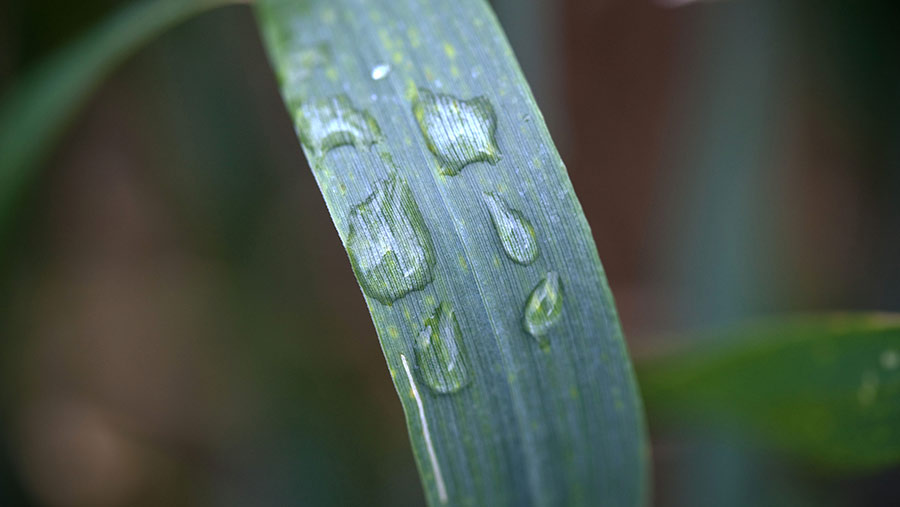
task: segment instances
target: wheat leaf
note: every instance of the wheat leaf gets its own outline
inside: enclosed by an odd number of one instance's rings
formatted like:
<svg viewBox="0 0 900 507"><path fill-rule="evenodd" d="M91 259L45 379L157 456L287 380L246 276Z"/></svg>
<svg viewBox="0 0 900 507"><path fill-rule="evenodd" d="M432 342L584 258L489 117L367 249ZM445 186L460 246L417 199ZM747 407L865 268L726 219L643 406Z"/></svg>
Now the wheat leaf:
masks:
<svg viewBox="0 0 900 507"><path fill-rule="evenodd" d="M364 294L404 410L413 447L430 505L579 505L634 506L646 502L646 444L641 404L612 298L585 217L539 111L495 17L482 0L351 0L306 2L271 0L257 3L258 18L285 103Z"/></svg>

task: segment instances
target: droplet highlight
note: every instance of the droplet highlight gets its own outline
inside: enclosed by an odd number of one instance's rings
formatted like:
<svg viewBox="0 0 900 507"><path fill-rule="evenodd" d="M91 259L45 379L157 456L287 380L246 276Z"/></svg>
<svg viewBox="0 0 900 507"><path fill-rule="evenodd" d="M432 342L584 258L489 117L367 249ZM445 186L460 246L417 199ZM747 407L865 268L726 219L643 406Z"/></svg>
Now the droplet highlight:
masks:
<svg viewBox="0 0 900 507"><path fill-rule="evenodd" d="M388 64L381 64L372 68L370 76L374 80L380 80L385 78L389 74L391 70L391 66Z"/></svg>
<svg viewBox="0 0 900 507"><path fill-rule="evenodd" d="M558 273L550 270L532 291L527 301L524 312L523 323L524 329L542 345L547 345L546 333L561 319L563 301L562 286Z"/></svg>
<svg viewBox="0 0 900 507"><path fill-rule="evenodd" d="M530 265L537 257L539 251L535 233L533 227L520 211L512 208L497 194L489 192L484 194L483 198L488 208L496 232L504 251L511 260L523 265Z"/></svg>
<svg viewBox="0 0 900 507"><path fill-rule="evenodd" d="M352 266L365 293L383 304L388 305L412 291L422 289L433 280L433 268L436 262L433 240L410 189L405 180L395 175L377 183L373 192L361 203L352 209L349 216L349 230L347 247Z"/></svg>
<svg viewBox="0 0 900 507"><path fill-rule="evenodd" d="M330 150L343 145L353 145L359 147L365 147L376 143L381 136L381 131L376 121L367 111L355 109L349 98L344 93L328 98L304 103L300 106L296 126L301 140L306 147L314 152L319 159Z"/></svg>
<svg viewBox="0 0 900 507"><path fill-rule="evenodd" d="M496 164L500 159L501 155L495 139L496 117L492 106L486 98L478 97L468 100L462 100L450 95L433 93L428 90L419 88L413 101L412 110L429 149L439 161L441 174L455 175L468 164L481 161Z"/></svg>
<svg viewBox="0 0 900 507"><path fill-rule="evenodd" d="M441 303L435 310L432 316L425 321L425 327L416 338L414 346L418 369L424 382L436 393L445 394L457 392L466 386L470 379L469 370L462 343L462 335L456 315L447 303Z"/></svg>

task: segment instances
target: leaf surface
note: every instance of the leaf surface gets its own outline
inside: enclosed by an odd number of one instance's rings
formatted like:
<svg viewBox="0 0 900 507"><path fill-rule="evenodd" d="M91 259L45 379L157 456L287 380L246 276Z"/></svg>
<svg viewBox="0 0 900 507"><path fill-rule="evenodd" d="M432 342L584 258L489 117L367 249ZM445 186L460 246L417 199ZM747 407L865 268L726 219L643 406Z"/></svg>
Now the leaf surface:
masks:
<svg viewBox="0 0 900 507"><path fill-rule="evenodd" d="M397 388L428 501L433 505L579 505L633 506L645 503L647 491L646 446L642 408L613 301L588 224L541 115L493 13L481 0L363 0L315 1L266 0L256 5L263 36L289 113L367 301L392 378Z"/></svg>

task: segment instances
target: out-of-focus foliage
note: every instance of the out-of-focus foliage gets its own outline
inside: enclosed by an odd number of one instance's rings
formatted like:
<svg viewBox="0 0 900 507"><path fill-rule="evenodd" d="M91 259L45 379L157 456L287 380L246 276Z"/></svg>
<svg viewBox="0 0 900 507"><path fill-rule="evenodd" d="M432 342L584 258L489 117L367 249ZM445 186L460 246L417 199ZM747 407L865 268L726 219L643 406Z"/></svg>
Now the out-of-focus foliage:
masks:
<svg viewBox="0 0 900 507"><path fill-rule="evenodd" d="M168 28L204 10L225 4L241 2L243 0L149 0L134 4L116 13L73 43L69 44L43 62L3 96L0 105L0 214L0 234L23 188L34 179L39 163L47 158L65 127L101 80L119 63Z"/></svg>
<svg viewBox="0 0 900 507"><path fill-rule="evenodd" d="M761 323L730 332L727 340L701 340L691 350L645 361L638 368L642 391L654 425L675 421L697 424L722 423L750 430L771 439L779 445L829 467L844 469L881 467L900 463L900 432L897 427L900 416L900 315L841 315L827 318L797 317Z"/></svg>

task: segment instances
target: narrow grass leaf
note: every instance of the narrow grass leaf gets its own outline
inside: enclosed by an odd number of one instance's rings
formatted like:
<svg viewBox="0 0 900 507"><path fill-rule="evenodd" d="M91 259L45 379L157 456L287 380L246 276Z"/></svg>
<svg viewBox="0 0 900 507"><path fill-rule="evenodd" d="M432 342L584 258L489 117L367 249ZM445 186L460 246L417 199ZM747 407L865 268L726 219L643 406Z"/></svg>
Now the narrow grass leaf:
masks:
<svg viewBox="0 0 900 507"><path fill-rule="evenodd" d="M637 506L647 497L646 446L642 408L613 302L587 222L540 113L494 15L482 0L323 0L319 1L265 0L257 3L257 15L287 108L370 309L391 376L397 388L428 501L433 505L580 505Z"/></svg>

